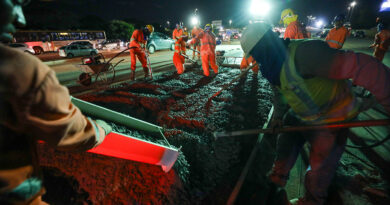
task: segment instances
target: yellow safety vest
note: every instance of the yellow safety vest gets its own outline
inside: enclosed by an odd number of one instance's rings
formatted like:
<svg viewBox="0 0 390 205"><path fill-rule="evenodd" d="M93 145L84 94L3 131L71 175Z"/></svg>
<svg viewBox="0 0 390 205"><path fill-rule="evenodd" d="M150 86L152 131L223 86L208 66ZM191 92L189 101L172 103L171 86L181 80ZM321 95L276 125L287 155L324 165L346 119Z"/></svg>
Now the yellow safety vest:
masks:
<svg viewBox="0 0 390 205"><path fill-rule="evenodd" d="M297 114L300 119L314 124L338 122L351 119L358 115L358 109L357 102L350 87L348 80L337 80L320 77L316 77L305 79L297 72L295 64L295 55L297 47L303 42L308 41L309 40L295 40L290 43L288 49L289 55L284 64L281 71L280 78L281 84L279 88L280 91L293 111Z"/></svg>

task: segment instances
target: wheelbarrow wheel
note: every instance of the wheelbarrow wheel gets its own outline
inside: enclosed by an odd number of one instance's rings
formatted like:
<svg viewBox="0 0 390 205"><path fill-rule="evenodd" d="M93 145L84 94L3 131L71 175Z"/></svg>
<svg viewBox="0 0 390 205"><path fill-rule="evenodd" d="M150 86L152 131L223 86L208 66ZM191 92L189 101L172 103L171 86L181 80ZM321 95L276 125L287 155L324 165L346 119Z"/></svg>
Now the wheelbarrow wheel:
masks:
<svg viewBox="0 0 390 205"><path fill-rule="evenodd" d="M113 64L107 64L105 65L109 68L103 70L105 70L104 72L100 72L96 74L96 77L95 82L97 82L102 85L109 85L114 82L115 78L115 71L114 66L111 65Z"/></svg>
<svg viewBox="0 0 390 205"><path fill-rule="evenodd" d="M90 86L92 83L92 78L90 74L88 73L81 73L79 76L78 81L81 85L88 86Z"/></svg>

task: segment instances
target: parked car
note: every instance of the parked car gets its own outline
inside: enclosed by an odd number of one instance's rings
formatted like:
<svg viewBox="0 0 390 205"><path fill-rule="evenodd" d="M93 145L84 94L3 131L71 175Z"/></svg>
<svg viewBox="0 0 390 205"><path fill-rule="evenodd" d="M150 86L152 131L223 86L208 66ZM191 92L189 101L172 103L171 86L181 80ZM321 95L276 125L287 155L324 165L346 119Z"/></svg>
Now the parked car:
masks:
<svg viewBox="0 0 390 205"><path fill-rule="evenodd" d="M59 49L59 55L62 57L73 58L71 57L78 56L94 55L98 54L98 50L87 45L84 45L74 44L72 45L64 46Z"/></svg>
<svg viewBox="0 0 390 205"><path fill-rule="evenodd" d="M160 50L167 49L174 50L175 46L174 43L175 43L173 39L162 33L158 32L153 32L151 35L149 40L148 41L147 47L150 53L154 53L155 51Z"/></svg>
<svg viewBox="0 0 390 205"><path fill-rule="evenodd" d="M100 49L119 49L124 46L124 44L121 40L117 39L113 40L109 40L103 41L103 42L98 44L97 48Z"/></svg>
<svg viewBox="0 0 390 205"><path fill-rule="evenodd" d="M92 48L94 47L92 43L88 41L75 41L67 45L79 45L86 46Z"/></svg>
<svg viewBox="0 0 390 205"><path fill-rule="evenodd" d="M352 32L352 36L355 38L365 38L366 36L364 31L354 31L356 32Z"/></svg>
<svg viewBox="0 0 390 205"><path fill-rule="evenodd" d="M29 47L27 44L21 43L12 43L7 46L9 46L13 48L15 48L23 51L24 52L31 54L35 54L35 53L34 49Z"/></svg>

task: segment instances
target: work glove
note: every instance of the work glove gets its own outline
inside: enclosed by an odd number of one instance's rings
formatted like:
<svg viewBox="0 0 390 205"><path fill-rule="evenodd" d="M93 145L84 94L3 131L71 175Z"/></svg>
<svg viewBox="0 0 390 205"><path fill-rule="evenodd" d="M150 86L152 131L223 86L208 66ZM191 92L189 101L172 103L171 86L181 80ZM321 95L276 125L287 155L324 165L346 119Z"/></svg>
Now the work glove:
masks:
<svg viewBox="0 0 390 205"><path fill-rule="evenodd" d="M102 128L104 130L105 134L106 135L107 135L112 131L112 127L105 122L106 121L100 120L96 120L96 124Z"/></svg>

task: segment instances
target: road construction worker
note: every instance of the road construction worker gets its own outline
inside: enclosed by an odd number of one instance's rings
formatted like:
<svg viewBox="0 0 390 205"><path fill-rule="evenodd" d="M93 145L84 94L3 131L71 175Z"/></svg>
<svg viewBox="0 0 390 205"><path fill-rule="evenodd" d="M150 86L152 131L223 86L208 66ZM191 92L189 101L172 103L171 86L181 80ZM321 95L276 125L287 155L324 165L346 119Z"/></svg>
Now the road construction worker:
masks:
<svg viewBox="0 0 390 205"><path fill-rule="evenodd" d="M275 110L272 124L280 124L280 119L284 119L282 124L287 126L310 125L329 123L334 123L353 120L359 113L363 106L353 93L349 79L355 84L363 87L371 92L390 115L390 69L374 58L364 54L347 51L332 49L324 41L316 40L297 40L281 39L276 36L270 25L263 23L250 24L243 33L241 40L242 49L248 56L252 56L260 65L262 76L266 78L275 89L276 99L274 103ZM347 127L333 130L324 129L320 130L278 134L277 155L271 172L269 176L270 180L281 187L285 186L291 170L305 142L310 142L309 167L306 172L304 185L306 192L303 198L299 199L299 204L315 204L321 205L325 202L327 195L327 190L334 175L340 158L345 148L346 140L350 133ZM290 106L289 112L285 112L284 106Z"/></svg>
<svg viewBox="0 0 390 205"><path fill-rule="evenodd" d="M241 63L240 67L241 71L245 69L249 66L257 63L256 62L251 56L247 57L244 56ZM259 68L258 64L257 66L256 64L253 68L252 66L252 70L254 74L258 74Z"/></svg>
<svg viewBox="0 0 390 205"><path fill-rule="evenodd" d="M130 47L131 67L131 71L130 78L131 80L135 80L136 61L136 57L138 58L142 65L144 73L144 77L146 78L150 76L149 68L147 64L147 60L146 53L144 52L148 52L146 47L147 45L147 41L150 36L150 34L154 32L154 27L151 25L147 25L141 29L138 29L134 30L130 40L129 49Z"/></svg>
<svg viewBox="0 0 390 205"><path fill-rule="evenodd" d="M175 43L175 47L176 47L181 50L184 55L186 52L186 37L188 41L188 36L186 36L184 32L182 23L178 23L177 25L176 23L176 27L173 32L172 37L174 39Z"/></svg>
<svg viewBox="0 0 390 205"><path fill-rule="evenodd" d="M301 23L298 20L298 15L294 14L293 10L291 9L286 9L282 11L281 16L280 24L284 24L284 25L286 28L284 35L284 38L297 39L304 39L309 37L305 27L303 27Z"/></svg>
<svg viewBox="0 0 390 205"><path fill-rule="evenodd" d="M340 49L342 48L347 36L349 36L350 32L348 29L343 26L345 20L345 16L342 14L335 16L333 23L335 27L331 29L325 39L325 40L331 48Z"/></svg>
<svg viewBox="0 0 390 205"><path fill-rule="evenodd" d="M176 29L174 29L172 36L172 37L175 41L175 51L173 57L173 64L175 65L177 72L179 75L183 73L184 72L184 68L185 58L183 55L185 55L185 41L186 35L183 29L181 23L177 23L179 24L176 24ZM188 31L187 34L188 36Z"/></svg>
<svg viewBox="0 0 390 205"><path fill-rule="evenodd" d="M371 48L375 48L373 55L380 61L383 61L383 59L387 51L390 44L390 31L385 23L378 23L377 30L379 32L375 35L375 39L373 44L369 47Z"/></svg>
<svg viewBox="0 0 390 205"><path fill-rule="evenodd" d="M201 43L201 55L203 71L205 76L209 76L209 65L210 65L216 75L218 72L218 67L216 64L215 47L216 49L216 38L215 34L211 31L211 24L206 24L204 30L205 31L200 32L196 37L192 39L190 44L195 44L199 39Z"/></svg>
<svg viewBox="0 0 390 205"><path fill-rule="evenodd" d="M198 58L199 61L200 59L200 41L198 38L197 40L193 45L193 57L192 57L194 60L196 55ZM195 25L192 30L191 33L192 38L194 38L200 34L200 33L204 30L200 28L196 25ZM197 51L199 52L196 52Z"/></svg>
<svg viewBox="0 0 390 205"><path fill-rule="evenodd" d="M95 121L84 116L76 106L72 104L68 89L59 84L54 71L35 57L4 45L0 43L0 96L0 196L0 204L45 204L40 197L45 193L39 168L36 145L39 140L45 141L49 146L66 151L86 151L100 144L104 139L106 134L111 132L111 127L102 121ZM24 26L26 21L21 7L30 1L0 0L0 42L12 42L12 35L15 31L15 26Z"/></svg>

